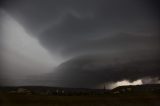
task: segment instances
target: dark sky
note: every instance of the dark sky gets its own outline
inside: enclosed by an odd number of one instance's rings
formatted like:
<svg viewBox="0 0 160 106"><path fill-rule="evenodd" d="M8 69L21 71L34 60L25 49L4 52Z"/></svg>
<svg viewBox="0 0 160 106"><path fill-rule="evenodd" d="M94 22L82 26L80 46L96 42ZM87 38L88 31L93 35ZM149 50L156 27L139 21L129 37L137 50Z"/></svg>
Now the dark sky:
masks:
<svg viewBox="0 0 160 106"><path fill-rule="evenodd" d="M38 78L33 81L30 81L29 84L41 84L57 86L82 87L92 87L107 82L114 82L127 79L132 81L148 77L159 78L160 76L159 41L160 14L158 10L159 8L159 2L156 0L13 0L15 1L7 0L1 3L1 11L4 11L23 27L28 34L39 42L42 47L46 50L54 57L59 58L54 61L58 64L49 75L45 74L43 78ZM4 13L1 13L2 17ZM32 48L33 44L30 48Z"/></svg>

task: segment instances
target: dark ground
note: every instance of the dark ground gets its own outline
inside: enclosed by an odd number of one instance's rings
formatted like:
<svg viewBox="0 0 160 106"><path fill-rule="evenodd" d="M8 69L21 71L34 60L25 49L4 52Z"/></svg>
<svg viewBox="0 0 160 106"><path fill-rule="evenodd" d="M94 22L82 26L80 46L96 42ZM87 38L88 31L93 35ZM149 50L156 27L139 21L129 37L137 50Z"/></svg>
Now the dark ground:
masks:
<svg viewBox="0 0 160 106"><path fill-rule="evenodd" d="M160 94L159 96L155 95L99 95L81 96L57 96L39 95L33 95L15 94L1 94L0 97L0 106L160 106Z"/></svg>
<svg viewBox="0 0 160 106"><path fill-rule="evenodd" d="M95 89L90 89L70 88L62 88L52 87L36 86L6 87L0 87L0 106L160 106L160 84L153 84L151 85L130 86L121 86L111 90ZM56 93L57 89L60 91L57 95ZM66 91L64 93L60 92L62 91Z"/></svg>

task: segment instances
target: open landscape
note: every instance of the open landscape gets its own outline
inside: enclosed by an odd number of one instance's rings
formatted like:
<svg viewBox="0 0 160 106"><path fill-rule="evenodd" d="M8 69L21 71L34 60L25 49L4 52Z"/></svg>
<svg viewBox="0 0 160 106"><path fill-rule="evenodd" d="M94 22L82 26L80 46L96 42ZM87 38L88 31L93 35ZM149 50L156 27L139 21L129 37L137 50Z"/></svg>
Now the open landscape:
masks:
<svg viewBox="0 0 160 106"><path fill-rule="evenodd" d="M8 87L3 90L1 88L0 101L0 105L3 106L159 106L160 104L160 85L145 85L141 86L123 86L110 90L105 91L105 90L86 89L66 88L45 87L18 87L14 88L12 87ZM57 89L59 89L59 93L57 92L56 94ZM39 88L37 92L36 93L36 89Z"/></svg>

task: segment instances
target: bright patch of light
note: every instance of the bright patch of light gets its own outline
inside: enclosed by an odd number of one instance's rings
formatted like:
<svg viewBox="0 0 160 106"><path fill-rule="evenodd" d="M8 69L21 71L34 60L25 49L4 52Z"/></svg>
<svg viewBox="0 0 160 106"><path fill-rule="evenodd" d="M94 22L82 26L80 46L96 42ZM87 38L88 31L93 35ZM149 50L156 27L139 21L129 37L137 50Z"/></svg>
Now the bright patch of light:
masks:
<svg viewBox="0 0 160 106"><path fill-rule="evenodd" d="M110 84L109 83L108 89L112 89L117 87L120 86L134 85L142 85L143 84L141 79L137 80L132 82L130 82L127 80L120 81Z"/></svg>
<svg viewBox="0 0 160 106"><path fill-rule="evenodd" d="M28 70L28 71L32 71L31 73L34 73L35 68L39 67L38 68L37 70L41 70L45 71L43 72L48 71L44 69L49 68L51 69L56 66L60 63L60 59L58 57L50 55L46 49L41 46L37 39L34 38L26 32L22 25L21 25L15 20L7 13L4 11L2 11L2 17L3 15L2 24L2 33L3 38L2 40L3 48L5 48L3 52L4 56L11 62L16 65L21 67L23 63L25 66L28 65L27 67L32 68L33 68L32 70ZM24 62L24 63L21 61L26 61L27 59L27 63ZM21 70L23 74L23 70L21 68ZM39 64L38 67L36 64ZM34 62L35 64L33 64ZM44 68L45 66L46 68ZM25 58L22 58L23 57Z"/></svg>
<svg viewBox="0 0 160 106"><path fill-rule="evenodd" d="M119 81L114 84L118 86L133 85L141 85L142 83L142 81L141 80L137 80L132 82L130 82L126 80L122 81Z"/></svg>

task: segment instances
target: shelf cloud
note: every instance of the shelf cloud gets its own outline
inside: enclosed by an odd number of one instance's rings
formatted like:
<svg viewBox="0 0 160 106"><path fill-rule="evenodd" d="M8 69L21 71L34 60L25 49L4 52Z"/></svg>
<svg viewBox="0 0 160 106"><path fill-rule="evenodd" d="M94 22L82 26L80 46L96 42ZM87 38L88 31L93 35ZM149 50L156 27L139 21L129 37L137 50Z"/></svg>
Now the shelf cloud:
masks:
<svg viewBox="0 0 160 106"><path fill-rule="evenodd" d="M139 79L148 78L159 78L160 74L159 70L160 68L159 49L160 51L159 43L160 39L159 32L160 23L159 22L160 15L158 11L159 7L159 1L143 0L84 0L86 1L78 0L44 0L46 1L38 0L27 0L23 1L17 0L13 2L7 0L2 3L1 7L23 27L28 34L39 42L40 46L51 54L53 60L53 65L54 66L53 72L45 70L46 74L42 75L44 77L37 77L29 81L22 81L23 84L33 84L57 86L80 87L94 87L102 83L109 82L115 82L123 80L135 81ZM51 59L47 59L47 55L45 59L39 57L38 61L51 61ZM34 44L31 46L28 48L33 48ZM38 56L40 52L36 52ZM33 73L39 73L37 70L36 72Z"/></svg>

